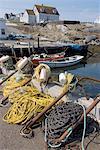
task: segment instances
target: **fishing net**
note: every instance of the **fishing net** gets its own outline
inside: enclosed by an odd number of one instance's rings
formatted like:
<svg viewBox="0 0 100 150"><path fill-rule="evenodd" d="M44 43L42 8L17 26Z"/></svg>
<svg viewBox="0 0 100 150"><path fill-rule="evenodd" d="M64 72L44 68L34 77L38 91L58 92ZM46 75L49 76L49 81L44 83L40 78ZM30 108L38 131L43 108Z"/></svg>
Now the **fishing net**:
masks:
<svg viewBox="0 0 100 150"><path fill-rule="evenodd" d="M62 134L66 130L72 125L78 121L81 116L83 112L83 110L82 106L81 106L78 104L70 102L65 102L67 103L62 103L54 107L54 109L50 111L47 115L47 121L48 119L47 123L48 129L47 128L48 139L52 139L59 138Z"/></svg>

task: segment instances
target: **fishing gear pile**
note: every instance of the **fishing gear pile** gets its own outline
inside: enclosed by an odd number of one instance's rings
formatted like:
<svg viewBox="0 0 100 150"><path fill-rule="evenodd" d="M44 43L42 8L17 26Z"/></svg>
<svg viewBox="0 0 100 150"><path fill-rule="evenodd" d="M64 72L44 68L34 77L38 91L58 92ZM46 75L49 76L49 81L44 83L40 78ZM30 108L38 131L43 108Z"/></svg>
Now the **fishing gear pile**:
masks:
<svg viewBox="0 0 100 150"><path fill-rule="evenodd" d="M16 64L16 69L20 71L24 74L28 74L33 75L34 70L33 65L33 64L29 58L25 57L21 58Z"/></svg>
<svg viewBox="0 0 100 150"><path fill-rule="evenodd" d="M9 59L7 61L3 62L3 66L8 70L14 70L15 68L14 64L13 66L13 61L11 57L9 57Z"/></svg>
<svg viewBox="0 0 100 150"><path fill-rule="evenodd" d="M69 90L70 91L75 91L78 80L73 74L69 73L68 72L65 76L66 81L63 86L63 92L65 92L68 88Z"/></svg>
<svg viewBox="0 0 100 150"><path fill-rule="evenodd" d="M13 103L11 107L10 107L8 111L5 115L4 117L4 121L7 121L5 122L15 124L19 123L23 124L27 122L31 117L34 117L44 109L42 108L44 108L52 102L54 101L54 98L53 98L48 95L42 93L38 91L35 87L29 86L24 86L20 88L15 91L12 92L12 94L10 94L9 98L10 102L12 102Z"/></svg>
<svg viewBox="0 0 100 150"><path fill-rule="evenodd" d="M35 68L35 72L34 73L33 78L36 78L40 83L43 82L43 83L47 82L51 74L51 71L49 66L45 64L41 64L39 65ZM46 72L44 78L40 77L41 70L43 69L44 68Z"/></svg>
<svg viewBox="0 0 100 150"><path fill-rule="evenodd" d="M28 61L28 62L25 67L21 70L23 74L29 74L33 75L34 69L33 65L31 61Z"/></svg>
<svg viewBox="0 0 100 150"><path fill-rule="evenodd" d="M13 90L24 85L26 83L28 83L26 82L30 79L28 77L21 74L16 74L15 76L9 77L11 78L7 80L3 89L3 94L6 98L7 97L11 94L9 93L12 93Z"/></svg>
<svg viewBox="0 0 100 150"><path fill-rule="evenodd" d="M58 138L70 127L77 122L83 113L83 109L81 105L71 102L65 102L67 103L62 103L58 105L55 106L54 109L53 109L46 115L47 119L47 134L48 142L50 142L56 138Z"/></svg>

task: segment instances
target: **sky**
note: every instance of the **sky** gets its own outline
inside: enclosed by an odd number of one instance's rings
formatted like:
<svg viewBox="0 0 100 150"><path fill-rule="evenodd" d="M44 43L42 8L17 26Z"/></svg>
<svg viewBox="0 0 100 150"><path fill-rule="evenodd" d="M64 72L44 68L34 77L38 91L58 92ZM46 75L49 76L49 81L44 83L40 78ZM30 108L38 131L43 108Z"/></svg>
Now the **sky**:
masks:
<svg viewBox="0 0 100 150"><path fill-rule="evenodd" d="M5 13L17 13L24 12L25 9L33 9L34 4L42 4L56 7L58 10L60 14L60 20L76 20L83 21L94 22L100 15L100 0L0 0L0 18L4 16Z"/></svg>

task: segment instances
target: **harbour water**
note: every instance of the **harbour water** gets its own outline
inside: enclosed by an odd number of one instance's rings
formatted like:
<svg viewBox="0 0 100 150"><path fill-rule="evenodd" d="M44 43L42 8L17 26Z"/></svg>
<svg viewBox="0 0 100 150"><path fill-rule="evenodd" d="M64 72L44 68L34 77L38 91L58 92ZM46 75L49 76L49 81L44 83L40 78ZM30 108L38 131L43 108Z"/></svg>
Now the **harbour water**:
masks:
<svg viewBox="0 0 100 150"><path fill-rule="evenodd" d="M76 75L82 76L95 78L100 80L100 63L86 64L81 64L83 63L79 64L76 64L78 65L68 67L60 68L53 69L53 74L56 74L57 75L62 72L67 71L72 73Z"/></svg>
<svg viewBox="0 0 100 150"><path fill-rule="evenodd" d="M79 64L78 64L74 66L63 68L53 69L53 72L54 76L58 77L58 74L62 72L66 72L64 71L70 72L76 75L83 77L89 77L100 80L100 63L86 64L81 64L83 63ZM88 96L93 97L94 97L98 94L100 93L100 82L98 83L99 82L95 82L88 80L84 81L83 80L82 86L83 84L86 93L88 93Z"/></svg>

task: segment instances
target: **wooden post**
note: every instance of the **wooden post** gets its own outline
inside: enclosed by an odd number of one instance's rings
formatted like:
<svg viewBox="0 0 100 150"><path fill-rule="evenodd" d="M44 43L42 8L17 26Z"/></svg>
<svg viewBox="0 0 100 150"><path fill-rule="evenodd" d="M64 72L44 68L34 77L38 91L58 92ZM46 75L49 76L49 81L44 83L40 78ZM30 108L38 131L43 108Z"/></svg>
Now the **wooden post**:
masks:
<svg viewBox="0 0 100 150"><path fill-rule="evenodd" d="M29 56L31 54L30 47L30 43L29 41L28 48Z"/></svg>
<svg viewBox="0 0 100 150"><path fill-rule="evenodd" d="M16 54L14 50L14 45L12 45L12 54L13 54L16 61L17 63L17 59Z"/></svg>
<svg viewBox="0 0 100 150"><path fill-rule="evenodd" d="M40 46L40 39L39 41L40 34L38 34L38 49Z"/></svg>
<svg viewBox="0 0 100 150"><path fill-rule="evenodd" d="M33 41L32 50L32 54L34 51L34 43Z"/></svg>
<svg viewBox="0 0 100 150"><path fill-rule="evenodd" d="M21 46L20 49L21 57L23 57L23 51Z"/></svg>

